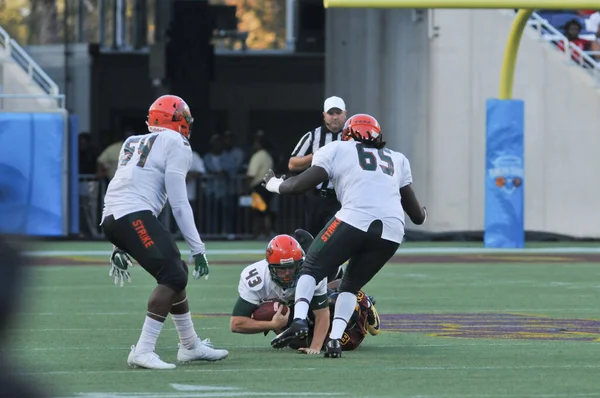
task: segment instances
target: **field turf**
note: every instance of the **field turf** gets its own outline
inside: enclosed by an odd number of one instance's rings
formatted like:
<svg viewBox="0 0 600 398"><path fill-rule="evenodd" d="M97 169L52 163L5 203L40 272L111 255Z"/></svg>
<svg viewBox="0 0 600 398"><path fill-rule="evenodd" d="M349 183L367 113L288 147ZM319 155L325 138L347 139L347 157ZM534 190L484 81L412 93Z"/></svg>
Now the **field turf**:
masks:
<svg viewBox="0 0 600 398"><path fill-rule="evenodd" d="M361 347L337 360L305 356L290 350L273 350L268 343L273 335L238 335L229 331L229 315L236 299L239 273L245 265L261 259L265 242L208 242L211 278L189 281L188 291L196 329L202 338L210 338L216 346L229 349L230 357L222 362L179 365L175 370L159 371L128 369L126 361L130 346L136 343L144 317L147 299L155 283L139 266L132 269L133 283L121 288L114 285L108 275L108 243L46 242L28 248L32 265L27 268L27 281L19 318L10 331L10 354L16 364L15 370L28 382L35 383L54 396L67 397L335 397L411 397L418 398L525 397L600 397L600 251L589 245L572 246L564 250L551 245L537 244L530 251L484 252L478 244L446 245L404 244L397 255L363 291L376 298L384 329L378 336L367 336ZM169 318L158 341L157 352L165 361L176 361L177 334Z"/></svg>

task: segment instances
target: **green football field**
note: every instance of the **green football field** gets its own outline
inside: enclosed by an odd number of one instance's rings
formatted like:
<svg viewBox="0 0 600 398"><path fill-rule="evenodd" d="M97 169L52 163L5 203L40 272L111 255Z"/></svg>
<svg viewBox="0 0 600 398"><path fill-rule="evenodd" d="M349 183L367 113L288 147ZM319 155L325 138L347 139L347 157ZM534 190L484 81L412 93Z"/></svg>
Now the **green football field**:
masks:
<svg viewBox="0 0 600 398"><path fill-rule="evenodd" d="M137 265L132 271L133 283L121 288L114 285L108 275L108 243L46 242L29 248L33 265L29 270L20 318L11 331L10 353L24 379L60 397L337 397L488 397L600 397L600 249L583 244L562 250L552 245L536 244L529 251L484 252L479 244L407 244L363 291L376 298L384 330L377 336L368 336L358 350L344 353L343 359L304 356L291 350L274 350L268 345L273 335L237 335L229 331L229 314L236 299L239 273L244 266L261 258L265 242L207 242L212 267L209 280L189 280L188 292L196 329L202 338L210 338L215 346L227 348L231 356L222 362L179 365L175 370L153 371L127 368L126 360L131 345L137 341L154 281ZM176 361L178 336L169 318L158 341L157 352L165 361Z"/></svg>

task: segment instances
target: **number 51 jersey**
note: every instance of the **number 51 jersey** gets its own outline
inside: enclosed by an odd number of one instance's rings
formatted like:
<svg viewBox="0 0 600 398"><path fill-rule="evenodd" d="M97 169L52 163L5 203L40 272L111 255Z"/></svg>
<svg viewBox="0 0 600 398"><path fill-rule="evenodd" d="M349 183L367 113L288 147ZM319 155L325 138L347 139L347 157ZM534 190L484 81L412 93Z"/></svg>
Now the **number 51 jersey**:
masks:
<svg viewBox="0 0 600 398"><path fill-rule="evenodd" d="M191 166L192 158L192 152L188 140L177 132L170 130L165 130L158 133L151 133L143 135L129 137L124 143L121 149L118 166L115 176L110 182L105 197L102 219L111 214L116 220L133 212L149 210L156 216L160 214L167 200L165 184L165 174L167 170L171 173L180 173L185 177Z"/></svg>
<svg viewBox="0 0 600 398"><path fill-rule="evenodd" d="M412 183L412 176L409 161L403 154L386 148L380 149L370 148L359 142L353 141L334 141L318 150L313 156L312 166L319 166L326 171L335 189L337 197L342 207L334 216L347 224L366 232L374 220L381 220L383 224L382 238L388 240L401 243L404 235L405 217L401 202L400 188Z"/></svg>

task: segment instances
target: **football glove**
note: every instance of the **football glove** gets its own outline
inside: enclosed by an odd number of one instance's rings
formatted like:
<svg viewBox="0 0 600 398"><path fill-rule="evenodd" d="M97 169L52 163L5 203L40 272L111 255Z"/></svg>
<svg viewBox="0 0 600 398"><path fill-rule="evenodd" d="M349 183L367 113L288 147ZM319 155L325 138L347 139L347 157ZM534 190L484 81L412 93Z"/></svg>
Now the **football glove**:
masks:
<svg viewBox="0 0 600 398"><path fill-rule="evenodd" d="M264 183L262 185L269 191L275 193L280 193L279 191L279 187L283 182L285 178L285 175L279 178L275 177L275 173L273 172L270 168L268 172L263 179Z"/></svg>
<svg viewBox="0 0 600 398"><path fill-rule="evenodd" d="M133 266L131 259L127 253L115 247L111 256L110 263L111 267L108 275L114 279L114 285L119 284L122 288L124 285L124 281L126 280L131 284L131 277L129 272L129 268Z"/></svg>
<svg viewBox="0 0 600 398"><path fill-rule="evenodd" d="M205 253L200 253L193 256L194 263L195 265L194 269L193 274L194 279L197 279L202 276L205 276L205 279L208 279L209 271L209 265Z"/></svg>

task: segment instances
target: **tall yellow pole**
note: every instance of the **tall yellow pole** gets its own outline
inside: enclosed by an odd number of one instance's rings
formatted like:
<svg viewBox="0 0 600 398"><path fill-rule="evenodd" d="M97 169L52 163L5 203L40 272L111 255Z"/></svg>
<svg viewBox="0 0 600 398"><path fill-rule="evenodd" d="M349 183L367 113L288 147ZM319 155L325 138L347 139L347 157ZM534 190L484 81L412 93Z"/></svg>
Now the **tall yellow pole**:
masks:
<svg viewBox="0 0 600 398"><path fill-rule="evenodd" d="M512 95L515 69L517 56L522 34L528 20L533 13L533 9L521 9L517 14L510 31L504 55L501 72L500 85L499 99L511 99Z"/></svg>

